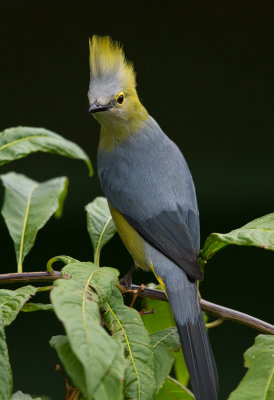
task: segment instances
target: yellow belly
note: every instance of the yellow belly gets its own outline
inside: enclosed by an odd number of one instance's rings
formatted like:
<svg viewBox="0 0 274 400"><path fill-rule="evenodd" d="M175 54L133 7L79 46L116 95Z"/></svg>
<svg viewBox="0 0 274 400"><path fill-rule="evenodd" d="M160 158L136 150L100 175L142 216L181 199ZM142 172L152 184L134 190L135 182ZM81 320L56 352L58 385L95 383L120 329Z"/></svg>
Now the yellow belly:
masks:
<svg viewBox="0 0 274 400"><path fill-rule="evenodd" d="M149 269L148 264L147 266L146 258L143 241L142 237L138 234L136 230L129 224L119 211L117 210L109 203L109 208L118 232L124 244L134 260L135 264L143 269Z"/></svg>

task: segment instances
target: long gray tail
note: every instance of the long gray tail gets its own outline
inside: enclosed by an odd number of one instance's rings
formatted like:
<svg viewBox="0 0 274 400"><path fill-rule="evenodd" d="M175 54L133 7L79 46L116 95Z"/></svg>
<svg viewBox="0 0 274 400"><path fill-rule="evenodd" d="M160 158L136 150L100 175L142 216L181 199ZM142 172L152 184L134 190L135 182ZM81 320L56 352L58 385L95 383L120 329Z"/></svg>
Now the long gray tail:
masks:
<svg viewBox="0 0 274 400"><path fill-rule="evenodd" d="M173 311L179 334L186 364L189 372L194 393L196 400L218 400L218 374L213 354L205 326L198 298L196 283L191 283L183 270L168 260L168 266L166 260L165 267L155 268L155 272L161 276L166 286L167 295Z"/></svg>

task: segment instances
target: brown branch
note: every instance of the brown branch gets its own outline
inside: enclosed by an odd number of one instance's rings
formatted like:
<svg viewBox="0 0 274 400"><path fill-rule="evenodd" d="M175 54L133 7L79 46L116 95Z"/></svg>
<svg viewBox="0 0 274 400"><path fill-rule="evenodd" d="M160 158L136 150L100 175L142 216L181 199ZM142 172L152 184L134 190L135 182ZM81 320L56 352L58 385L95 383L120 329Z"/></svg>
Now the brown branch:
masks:
<svg viewBox="0 0 274 400"><path fill-rule="evenodd" d="M57 279L61 278L61 272L57 271L55 271L51 274L50 275L47 271L43 272L45 271L41 272L32 272L18 273L0 274L0 285L2 284L21 283L25 283L46 282L51 282Z"/></svg>
<svg viewBox="0 0 274 400"><path fill-rule="evenodd" d="M274 326L266 322L244 313L228 308L212 303L203 299L200 299L200 303L202 310L208 313L217 317L225 320L229 320L240 323L264 333L270 334L274 335ZM150 298L155 300L168 301L164 292L160 290L148 288L143 289L140 293L140 286L136 285L132 285L132 289L128 290L120 284L121 290L125 293L132 293L133 295L139 292L140 297L145 297Z"/></svg>
<svg viewBox="0 0 274 400"><path fill-rule="evenodd" d="M264 333L274 335L274 326L266 322L241 312L215 304L200 298L200 303L202 310L221 319L234 321L240 323ZM62 277L61 272L57 271L53 271L50 275L48 272L30 272L20 273L0 274L0 284L22 283L51 282ZM119 289L124 293L129 293L133 295L139 292L140 297L147 297L156 300L167 301L167 299L164 292L160 290L148 288L144 287L141 291L141 286L135 285L129 290L123 285L119 284Z"/></svg>

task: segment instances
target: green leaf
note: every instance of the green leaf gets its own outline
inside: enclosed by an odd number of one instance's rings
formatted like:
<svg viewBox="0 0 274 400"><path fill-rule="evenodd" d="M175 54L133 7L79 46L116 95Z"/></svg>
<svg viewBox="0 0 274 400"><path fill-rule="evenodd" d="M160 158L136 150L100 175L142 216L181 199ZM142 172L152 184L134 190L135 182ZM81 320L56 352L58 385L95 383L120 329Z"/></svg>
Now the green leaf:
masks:
<svg viewBox="0 0 274 400"><path fill-rule="evenodd" d="M161 388L174 363L174 359L171 352L178 352L181 346L180 341L176 327L172 327L157 332L151 335L151 340L155 358L155 373L156 393Z"/></svg>
<svg viewBox="0 0 274 400"><path fill-rule="evenodd" d="M64 325L72 351L81 363L84 369L88 396L90 400L98 389L103 378L112 365L117 354L119 345L101 326L101 319L99 305L107 299L111 294L118 280L118 271L111 268L101 268L91 263L78 263L69 263L62 271L64 277L71 277L71 279L60 279L54 282L54 287L51 293L51 298L54 309L58 317Z"/></svg>
<svg viewBox="0 0 274 400"><path fill-rule="evenodd" d="M20 311L26 302L36 293L37 290L38 289L30 285L13 290L1 289L0 292L0 309L2 313L2 322L4 327L9 325L13 322Z"/></svg>
<svg viewBox="0 0 274 400"><path fill-rule="evenodd" d="M14 393L11 399L12 400L42 400L42 398L40 397L33 397L28 394L24 394L24 393L20 391L16 391L18 392Z"/></svg>
<svg viewBox="0 0 274 400"><path fill-rule="evenodd" d="M0 399L3 400L10 400L12 392L13 387L12 380L12 373L11 368L9 362L8 350L6 342L5 333L2 321L2 317L1 308L0 310Z"/></svg>
<svg viewBox="0 0 274 400"><path fill-rule="evenodd" d="M108 267L99 267L91 262L69 262L62 270L62 275L67 278L71 278L82 284L86 286L87 284L92 287L93 290L96 294L99 300L100 306L107 299L111 296L114 289L118 281L119 271L116 269Z"/></svg>
<svg viewBox="0 0 274 400"><path fill-rule="evenodd" d="M111 367L107 372L102 380L99 388L94 395L94 400L120 400L124 399L123 393L124 375L126 364L126 360L124 354L124 347L119 342L118 351L115 357Z"/></svg>
<svg viewBox="0 0 274 400"><path fill-rule="evenodd" d="M116 232L116 228L113 221L111 216L106 198L102 197L96 197L95 200L88 204L85 208L87 212L87 227L92 243L94 251L94 263L99 265L100 258L100 254L101 250L106 243L111 239Z"/></svg>
<svg viewBox="0 0 274 400"><path fill-rule="evenodd" d="M26 312L43 311L52 311L53 309L53 308L52 304L34 303L28 302L22 307L21 311Z"/></svg>
<svg viewBox="0 0 274 400"><path fill-rule="evenodd" d="M135 309L125 306L123 300L122 296L118 289L114 289L112 297L106 303L106 311L104 315L106 325L116 339L121 341L125 347L125 353L128 361L125 373L125 392L126 398L140 400L145 400L154 399L155 390L154 371L154 358L151 340L139 314Z"/></svg>
<svg viewBox="0 0 274 400"><path fill-rule="evenodd" d="M153 309L156 311L152 314L143 314L142 317L144 323L149 333L152 334L161 331L170 327L176 327L176 326L172 311L169 303L163 301L157 300L153 300L145 297L142 301L142 306L144 310L149 311ZM175 360L174 367L177 380L186 387L189 381L189 376L187 368L185 362L182 350L181 348L178 353L173 353L172 355ZM161 287L152 283L146 286L153 288L161 289Z"/></svg>
<svg viewBox="0 0 274 400"><path fill-rule="evenodd" d="M72 350L68 340L67 336L60 335L52 337L50 341L50 345L56 350L59 358L64 366L67 373L71 378L73 383L80 391L83 395L88 396L88 393L86 385L85 374L84 368L80 361L75 355Z"/></svg>
<svg viewBox="0 0 274 400"><path fill-rule="evenodd" d="M142 298L142 308L146 311L154 310L154 314L143 314L142 317L144 323L149 333L152 334L167 328L176 326L172 311L169 303L164 301L157 300L153 300L149 298ZM145 286L155 289L161 289L161 286L151 283Z"/></svg>
<svg viewBox="0 0 274 400"><path fill-rule="evenodd" d="M55 213L60 217L65 194L67 189L68 179L63 177L52 179L43 183L39 183L30 179L23 175L11 172L0 176L5 188L4 203L2 209L2 214L4 218L11 236L14 242L18 266L18 272L22 272L22 265L24 258L33 247L38 230L42 228L52 215Z"/></svg>
<svg viewBox="0 0 274 400"><path fill-rule="evenodd" d="M274 213L272 213L254 220L240 228L233 230L227 234L213 233L208 237L203 248L200 253L200 260L201 264L205 264L207 260L214 256L217 252L228 245L232 244L242 246L254 246L263 248L269 250L274 250Z"/></svg>
<svg viewBox="0 0 274 400"><path fill-rule="evenodd" d="M166 380L163 386L158 393L155 399L156 400L165 400L169 399L176 400L195 400L193 395L191 391L190 391L184 386L179 382L169 376Z"/></svg>
<svg viewBox="0 0 274 400"><path fill-rule="evenodd" d="M181 348L178 353L173 353L174 361L175 359L174 366L175 374L176 378L179 382L181 384L187 388L190 378L186 365L183 353Z"/></svg>
<svg viewBox="0 0 274 400"><path fill-rule="evenodd" d="M56 154L75 159L83 160L88 167L90 176L93 174L91 163L87 155L77 144L65 139L61 136L44 128L24 127L18 127L10 128L0 132L0 166L12 161L25 157L31 153L39 151Z"/></svg>
<svg viewBox="0 0 274 400"><path fill-rule="evenodd" d="M123 398L123 391L122 393L125 363L125 359L123 355L123 348L120 343L113 363L108 371L107 371L102 380L99 387L93 396L94 400L119 400ZM66 336L56 336L51 338L50 345L55 348L61 361L64 366L66 371L72 380L73 384L78 388L83 395L87 397L88 395L86 384L84 369L82 365L73 352Z"/></svg>
<svg viewBox="0 0 274 400"><path fill-rule="evenodd" d="M235 391L233 391L229 397L229 400L274 400L274 336L268 335L258 335L253 346L244 353L245 367L249 369L241 382Z"/></svg>

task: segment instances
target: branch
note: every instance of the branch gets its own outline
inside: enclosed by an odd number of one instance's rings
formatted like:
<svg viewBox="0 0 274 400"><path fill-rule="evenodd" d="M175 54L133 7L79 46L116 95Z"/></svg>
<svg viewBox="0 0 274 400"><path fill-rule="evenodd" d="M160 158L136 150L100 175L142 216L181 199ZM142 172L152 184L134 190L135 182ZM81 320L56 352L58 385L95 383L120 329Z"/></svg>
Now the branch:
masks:
<svg viewBox="0 0 274 400"><path fill-rule="evenodd" d="M208 313L217 317L225 320L229 320L240 323L264 333L274 335L274 326L266 322L241 312L228 308L212 303L201 298L200 303L202 310ZM166 296L164 292L160 290L148 288L141 290L141 286L136 285L132 285L132 287L129 291L124 285L120 285L123 293L130 293L134 295L138 292L140 297L146 297L151 299L164 301L168 301Z"/></svg>
<svg viewBox="0 0 274 400"><path fill-rule="evenodd" d="M32 272L18 273L0 274L0 285L4 284L19 283L25 283L46 282L51 282L57 279L62 278L61 272L57 271L53 271L51 274L46 271L44 272Z"/></svg>
<svg viewBox="0 0 274 400"><path fill-rule="evenodd" d="M264 333L274 335L274 326L266 322L241 312L215 304L200 298L200 303L202 310L221 319L234 321L240 323ZM47 272L30 272L20 273L0 274L0 284L22 283L51 282L62 277L61 272L57 271L53 271L51 274ZM141 286L133 285L131 289L127 289L124 285L119 284L119 289L124 293L129 293L133 295L137 293L142 297L145 297L156 300L167 301L167 299L164 292L160 290L148 288L141 290Z"/></svg>

